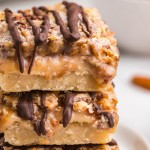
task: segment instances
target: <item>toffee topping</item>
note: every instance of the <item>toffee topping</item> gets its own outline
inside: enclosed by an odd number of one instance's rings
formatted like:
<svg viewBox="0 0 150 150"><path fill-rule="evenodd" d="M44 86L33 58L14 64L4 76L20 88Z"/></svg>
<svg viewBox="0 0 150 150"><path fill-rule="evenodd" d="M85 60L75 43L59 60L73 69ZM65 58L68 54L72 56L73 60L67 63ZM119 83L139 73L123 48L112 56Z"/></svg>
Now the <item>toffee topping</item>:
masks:
<svg viewBox="0 0 150 150"><path fill-rule="evenodd" d="M16 53L17 53L18 61L21 74L22 73L24 72L24 62L22 54L21 45L21 44L23 41L21 38L16 25L14 21L13 20L13 16L12 11L7 8L5 10L6 21L8 24L8 28L13 39L15 43Z"/></svg>
<svg viewBox="0 0 150 150"><path fill-rule="evenodd" d="M79 40L81 36L78 29L78 24L81 19L79 18L79 14L83 15L82 16L82 21L85 25L86 26L86 30L82 27L86 35L89 36L91 35L91 29L86 15L82 7L79 5L75 3L70 3L66 1L63 2L67 10L68 23L68 27L65 25L62 19L57 11L53 10L49 10L45 7L38 7L40 8L34 7L32 8L33 12L33 15L28 15L23 11L17 11L20 13L25 17L27 21L32 27L33 33L35 37L34 39L35 43L35 45L34 49L30 63L28 70L28 74L30 74L33 66L36 55L37 47L40 45L44 44L48 39L48 35L50 26L50 22L49 18L47 14L49 12L53 13L54 16L57 24L58 26L59 24L61 32L64 38L65 39L69 42L73 42ZM17 54L20 71L22 74L24 71L24 62L22 54L21 45L21 44L23 41L20 36L17 28L16 25L13 20L13 14L11 10L7 9L5 9L6 21L8 23L8 27L15 43L16 52ZM35 19L37 16L37 19L41 19L44 21L43 22L40 27L35 25L32 19ZM45 15L40 11L42 10L46 12L46 14ZM68 29L69 26L69 31Z"/></svg>

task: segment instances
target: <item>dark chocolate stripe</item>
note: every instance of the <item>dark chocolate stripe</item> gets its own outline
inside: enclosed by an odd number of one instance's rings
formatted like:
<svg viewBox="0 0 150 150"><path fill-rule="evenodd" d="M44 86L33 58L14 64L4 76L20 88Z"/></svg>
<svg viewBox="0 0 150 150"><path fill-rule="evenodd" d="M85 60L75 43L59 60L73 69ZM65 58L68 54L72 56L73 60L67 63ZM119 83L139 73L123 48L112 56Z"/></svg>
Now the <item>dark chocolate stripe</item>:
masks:
<svg viewBox="0 0 150 150"><path fill-rule="evenodd" d="M64 23L59 14L57 11L51 11L53 14L56 20L57 25L61 26L60 27L61 32L63 36L66 40L69 40L70 38L70 34Z"/></svg>
<svg viewBox="0 0 150 150"><path fill-rule="evenodd" d="M17 54L18 60L20 71L22 74L24 71L24 62L22 54L21 45L21 44L23 41L21 38L15 23L14 24L13 18L12 11L7 8L6 10L5 8L6 22L8 23L8 27L11 35L15 43L15 46Z"/></svg>
<svg viewBox="0 0 150 150"><path fill-rule="evenodd" d="M86 27L88 32L86 32L83 30L87 36L90 36L91 34L91 29L89 23L89 22L85 13L82 7L79 5L75 3L70 3L66 1L63 2L63 3L65 6L67 10L68 24L71 33L70 34L70 39L68 40L73 41L75 41L80 39L80 34L78 28L78 23L80 19L79 18L78 14L80 13L82 15L82 19L85 24Z"/></svg>
<svg viewBox="0 0 150 150"><path fill-rule="evenodd" d="M35 43L35 45L31 61L28 71L28 74L30 74L33 66L36 55L37 47L38 46L46 42L48 38L48 34L50 26L50 21L48 15L44 15L43 18L43 24L39 27L36 26L33 22L31 18L27 15L26 14L26 13L22 11L18 11L23 14L23 15L26 19L28 23L32 26L33 33L35 37L34 39ZM38 8L34 7L33 9L35 14L40 15L41 15Z"/></svg>
<svg viewBox="0 0 150 150"><path fill-rule="evenodd" d="M47 132L45 128L45 124L47 117L47 108L45 108L45 109L42 116L40 123L40 128L41 134L46 135Z"/></svg>
<svg viewBox="0 0 150 150"><path fill-rule="evenodd" d="M40 137L41 134L46 135L47 132L45 128L45 122L47 118L47 108L45 106L46 93L42 91L41 92L41 97L40 102L41 100L41 106L40 106L43 112L42 116L40 121L36 120L33 121L34 129L38 136L39 135Z"/></svg>
<svg viewBox="0 0 150 150"><path fill-rule="evenodd" d="M45 102L46 96L46 92L42 91L41 92L41 98L40 99L41 103L41 107L45 108Z"/></svg>
<svg viewBox="0 0 150 150"><path fill-rule="evenodd" d="M66 127L69 123L71 119L72 115L73 107L73 102L75 94L69 91L67 91L66 94L65 104L64 108L62 121L63 127Z"/></svg>
<svg viewBox="0 0 150 150"><path fill-rule="evenodd" d="M42 6L38 8L48 13L49 12L53 13L54 17L56 21L56 24L60 26L60 29L62 34L64 38L64 39L68 40L70 38L70 34L68 30L60 16L60 15L57 11L53 10L51 10L51 11L46 8L47 7Z"/></svg>
<svg viewBox="0 0 150 150"><path fill-rule="evenodd" d="M103 98L103 94L99 92L89 92L89 94L93 101L94 100L96 99L98 101L102 99Z"/></svg>
<svg viewBox="0 0 150 150"><path fill-rule="evenodd" d="M34 130L37 134L39 137L41 135L40 126L40 121L34 120L33 123Z"/></svg>
<svg viewBox="0 0 150 150"><path fill-rule="evenodd" d="M101 105L95 103L93 104L96 112L97 112L98 116L104 115L103 116L107 117L108 121L108 124L110 128L114 127L114 121L113 117L111 113L107 111L103 111L102 107L101 106Z"/></svg>
<svg viewBox="0 0 150 150"><path fill-rule="evenodd" d="M103 111L99 113L99 115L103 115L103 116L107 117L109 126L110 128L114 127L114 120L112 114L109 112Z"/></svg>
<svg viewBox="0 0 150 150"><path fill-rule="evenodd" d="M113 139L108 143L106 143L110 146L114 146L118 145L116 141Z"/></svg>
<svg viewBox="0 0 150 150"><path fill-rule="evenodd" d="M70 31L69 33L69 31L65 25L58 12L53 10L50 10L45 7L39 7L39 9L40 9L48 13L48 12L52 12L55 18L56 22L56 24L60 26L60 29L63 36L66 40L71 42L76 41L80 39L80 34L78 30L78 23L80 19L79 20L78 14L81 13L83 22L84 22L87 29L87 31L83 30L88 37L90 36L92 31L91 30L89 23L89 22L83 9L83 8L75 3L70 3L65 1L62 3L66 6L67 10L68 24Z"/></svg>
<svg viewBox="0 0 150 150"><path fill-rule="evenodd" d="M37 7L33 7L32 9L34 14L37 16L41 16L42 15L40 11Z"/></svg>
<svg viewBox="0 0 150 150"><path fill-rule="evenodd" d="M17 106L17 110L18 116L19 116L24 119L27 120L32 120L33 118L34 112L33 101L31 95L31 93L29 92L25 92L27 93L21 93L21 96L20 94Z"/></svg>
<svg viewBox="0 0 150 150"><path fill-rule="evenodd" d="M47 116L47 108L45 106L45 102L46 94L45 92L41 92L41 106L40 106L43 113L41 117L41 120L39 121L34 119L34 109L32 96L32 92L25 92L23 93L19 93L19 97L17 106L17 110L18 116L25 120L31 120L33 123L34 129L37 134L38 135L40 136L41 134L46 135L45 123Z"/></svg>
<svg viewBox="0 0 150 150"><path fill-rule="evenodd" d="M46 133L45 124L45 122L47 118L47 109L45 105L46 94L43 90L41 93L41 107L43 110L43 114L41 118L40 125L40 130L41 134L46 135L47 131Z"/></svg>
<svg viewBox="0 0 150 150"><path fill-rule="evenodd" d="M88 32L84 31L87 36L90 37L92 33L92 32L89 22L87 18L87 16L82 7L82 17L83 21L85 24Z"/></svg>
<svg viewBox="0 0 150 150"><path fill-rule="evenodd" d="M70 36L69 41L76 41L80 39L80 34L78 30L78 23L79 19L78 14L81 13L82 13L81 7L78 5L74 3L70 3L66 1L63 2L63 3L65 6L67 10L68 24L70 31Z"/></svg>
<svg viewBox="0 0 150 150"><path fill-rule="evenodd" d="M48 38L48 34L50 26L50 21L48 15L44 15L43 18L43 23L41 27L42 31L40 32L39 37L40 44L42 44L46 42Z"/></svg>

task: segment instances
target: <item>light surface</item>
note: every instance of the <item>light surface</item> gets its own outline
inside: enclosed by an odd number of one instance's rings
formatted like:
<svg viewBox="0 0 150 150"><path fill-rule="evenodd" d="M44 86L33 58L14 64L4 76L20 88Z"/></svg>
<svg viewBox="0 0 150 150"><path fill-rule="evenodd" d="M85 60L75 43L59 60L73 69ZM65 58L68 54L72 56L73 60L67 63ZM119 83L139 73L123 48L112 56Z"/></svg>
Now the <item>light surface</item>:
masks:
<svg viewBox="0 0 150 150"><path fill-rule="evenodd" d="M142 88L136 86L131 83L131 80L134 75L142 75L149 76L150 78L150 58L145 56L146 57L134 56L129 56L121 55L121 58L119 64L118 70L118 74L115 80L117 96L118 96L119 101L118 108L119 106L120 123L121 123L130 127L133 128L147 137L150 142L150 89L149 91Z"/></svg>
<svg viewBox="0 0 150 150"><path fill-rule="evenodd" d="M140 134L134 131L134 130L127 127L123 125L119 125L117 133L115 137L114 137L117 142L119 146L120 150L150 150L149 142Z"/></svg>

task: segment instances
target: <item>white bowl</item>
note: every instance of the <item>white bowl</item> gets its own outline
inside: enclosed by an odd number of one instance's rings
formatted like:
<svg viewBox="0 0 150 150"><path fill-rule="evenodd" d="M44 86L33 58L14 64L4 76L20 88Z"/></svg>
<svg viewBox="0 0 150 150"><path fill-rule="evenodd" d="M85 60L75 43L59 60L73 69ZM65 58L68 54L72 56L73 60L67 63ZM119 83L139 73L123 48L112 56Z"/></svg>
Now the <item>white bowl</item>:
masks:
<svg viewBox="0 0 150 150"><path fill-rule="evenodd" d="M111 30L115 32L115 35L118 40L118 44L121 50L122 50L134 53L143 54L150 54L150 0L95 0L95 5L99 8L103 18L107 23L109 26Z"/></svg>

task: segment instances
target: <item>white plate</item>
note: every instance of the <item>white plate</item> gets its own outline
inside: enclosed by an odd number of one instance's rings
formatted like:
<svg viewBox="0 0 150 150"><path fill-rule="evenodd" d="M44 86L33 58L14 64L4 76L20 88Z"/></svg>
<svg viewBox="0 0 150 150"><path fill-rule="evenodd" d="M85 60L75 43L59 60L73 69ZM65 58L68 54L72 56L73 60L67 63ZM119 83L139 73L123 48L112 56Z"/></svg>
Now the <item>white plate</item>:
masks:
<svg viewBox="0 0 150 150"><path fill-rule="evenodd" d="M120 148L120 150L150 150L150 146L148 142L143 136L132 129L129 128L123 125L119 125L116 135L115 134L114 138L117 142Z"/></svg>

